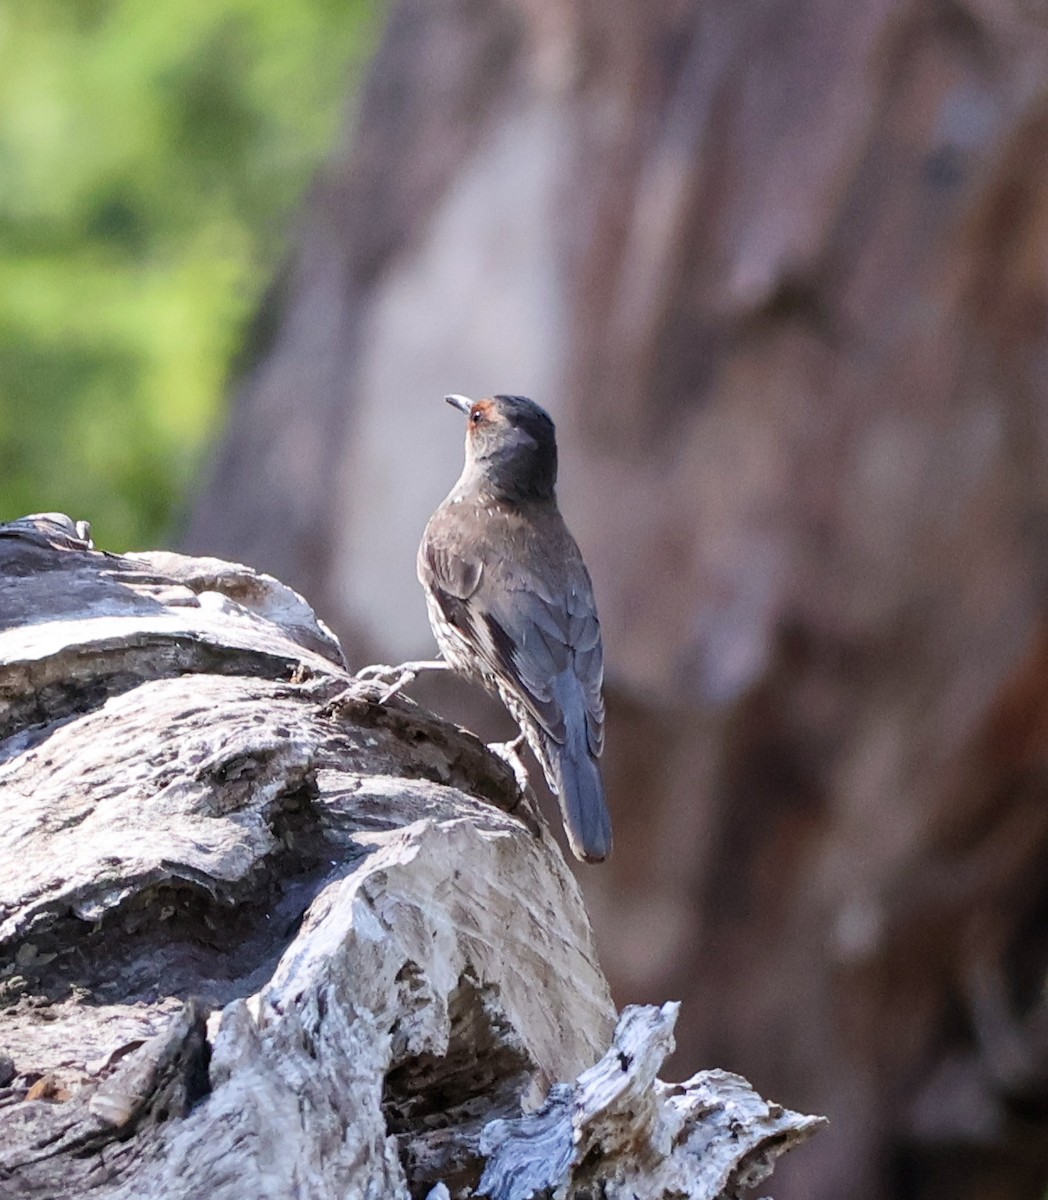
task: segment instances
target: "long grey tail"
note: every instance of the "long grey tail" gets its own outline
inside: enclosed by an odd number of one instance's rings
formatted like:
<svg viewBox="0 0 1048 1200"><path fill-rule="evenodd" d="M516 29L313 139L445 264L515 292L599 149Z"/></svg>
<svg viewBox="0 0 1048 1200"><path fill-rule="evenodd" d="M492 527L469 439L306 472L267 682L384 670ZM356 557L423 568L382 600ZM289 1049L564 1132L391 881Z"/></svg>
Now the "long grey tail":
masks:
<svg viewBox="0 0 1048 1200"><path fill-rule="evenodd" d="M612 835L610 818L606 804L603 785L598 763L584 747L570 744L560 748L555 765L556 780L560 806L570 846L575 856L581 860L593 863L601 862L610 856L612 849Z"/></svg>

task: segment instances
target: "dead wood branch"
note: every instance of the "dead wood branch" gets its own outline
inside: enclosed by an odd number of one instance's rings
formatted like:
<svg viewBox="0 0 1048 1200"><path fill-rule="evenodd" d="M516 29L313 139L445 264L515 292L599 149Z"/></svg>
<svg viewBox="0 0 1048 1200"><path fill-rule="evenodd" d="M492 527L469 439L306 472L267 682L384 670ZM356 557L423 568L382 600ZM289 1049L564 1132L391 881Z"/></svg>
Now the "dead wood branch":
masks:
<svg viewBox="0 0 1048 1200"><path fill-rule="evenodd" d="M0 1019L0 1196L134 1198L409 1197L443 1184L452 1196L520 1197L567 1186L567 1194L721 1196L763 1177L773 1158L820 1123L764 1104L738 1078L714 1072L671 1087L654 1078L671 1045L676 1008L627 1010L618 1025L576 883L507 766L470 735L399 698L379 705L381 686L352 680L335 641L301 598L273 579L227 563L157 553L116 557L92 549L85 529L54 515L0 527Z"/></svg>

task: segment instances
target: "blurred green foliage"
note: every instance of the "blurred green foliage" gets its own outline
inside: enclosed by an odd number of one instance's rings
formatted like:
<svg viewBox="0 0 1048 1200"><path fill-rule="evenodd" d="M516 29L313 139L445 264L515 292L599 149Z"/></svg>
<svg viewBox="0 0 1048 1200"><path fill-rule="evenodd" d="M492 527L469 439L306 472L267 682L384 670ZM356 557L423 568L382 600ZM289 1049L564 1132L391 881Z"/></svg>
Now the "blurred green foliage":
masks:
<svg viewBox="0 0 1048 1200"><path fill-rule="evenodd" d="M0 0L0 520L46 509L91 519L98 544L112 550L161 544L168 537L207 444L218 431L229 368L268 280L287 251L293 213L315 170L338 136L348 98L377 31L377 5L359 0Z"/></svg>

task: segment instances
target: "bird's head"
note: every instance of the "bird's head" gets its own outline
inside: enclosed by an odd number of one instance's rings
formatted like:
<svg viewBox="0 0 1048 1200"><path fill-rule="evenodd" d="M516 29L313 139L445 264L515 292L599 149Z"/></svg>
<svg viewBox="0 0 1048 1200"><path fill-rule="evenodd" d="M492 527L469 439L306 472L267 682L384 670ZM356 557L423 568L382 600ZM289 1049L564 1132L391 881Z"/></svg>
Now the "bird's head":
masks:
<svg viewBox="0 0 1048 1200"><path fill-rule="evenodd" d="M447 395L445 400L467 416L466 453L466 474L490 489L495 496L511 500L548 499L553 498L557 471L557 454L554 423L544 409L525 396L499 395L475 401L459 395Z"/></svg>

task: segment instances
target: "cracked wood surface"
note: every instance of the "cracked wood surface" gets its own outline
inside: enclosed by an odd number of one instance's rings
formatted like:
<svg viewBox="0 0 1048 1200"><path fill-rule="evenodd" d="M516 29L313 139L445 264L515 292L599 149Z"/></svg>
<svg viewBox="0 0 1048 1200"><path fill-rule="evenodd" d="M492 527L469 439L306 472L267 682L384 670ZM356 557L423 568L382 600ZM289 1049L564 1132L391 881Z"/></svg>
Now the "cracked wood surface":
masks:
<svg viewBox="0 0 1048 1200"><path fill-rule="evenodd" d="M342 1197L419 1197L441 1182L456 1197L472 1194L497 1141L500 1164L486 1184L491 1197L520 1196L518 1124L590 1079L612 1038L616 1018L576 882L508 767L472 736L401 699L377 704L381 686L351 679L337 643L301 598L272 578L235 565L168 554L106 555L66 517L0 525L0 1006L0 1197ZM620 1024L616 1045L647 1028L614 1103L590 1114L580 1143L568 1119L566 1145L583 1145L543 1187L631 1177L638 1197L669 1195L657 1171L607 1132L634 1124L668 1181L713 1160L693 1152L712 1103L676 1120L696 1135L659 1143L672 1093L653 1079L672 1041L668 1010L647 1009ZM813 1119L784 1114L780 1149L812 1132ZM686 1144L693 1149L671 1170L666 1164ZM672 1095L697 1095L690 1080Z"/></svg>

